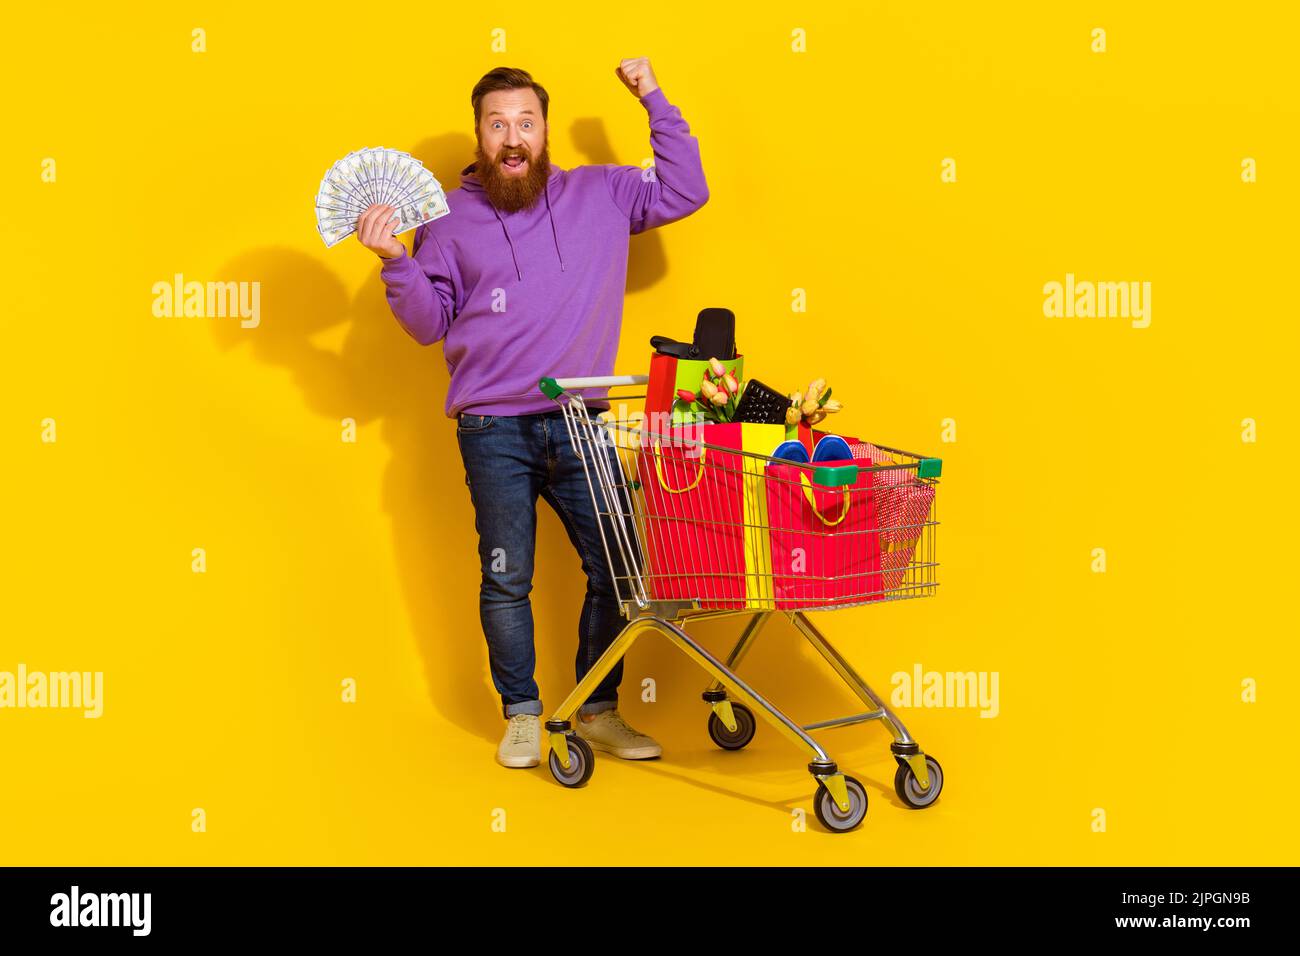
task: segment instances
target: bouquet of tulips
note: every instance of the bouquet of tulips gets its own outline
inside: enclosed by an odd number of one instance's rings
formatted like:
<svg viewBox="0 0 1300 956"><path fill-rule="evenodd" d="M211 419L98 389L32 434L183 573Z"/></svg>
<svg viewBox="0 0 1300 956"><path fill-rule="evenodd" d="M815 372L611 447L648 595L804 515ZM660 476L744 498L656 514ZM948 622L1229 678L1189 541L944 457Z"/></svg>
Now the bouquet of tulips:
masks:
<svg viewBox="0 0 1300 956"><path fill-rule="evenodd" d="M708 367L697 391L682 388L677 391L677 405L685 411L694 413L708 421L716 423L730 422L735 413L743 387L732 372L726 369L716 357L708 359Z"/></svg>
<svg viewBox="0 0 1300 956"><path fill-rule="evenodd" d="M825 378L819 378L810 383L806 391L797 391L790 393L791 404L786 413L786 426L796 426L803 422L811 427L822 421L829 414L842 410L842 404L837 400L831 399L831 389L827 387Z"/></svg>

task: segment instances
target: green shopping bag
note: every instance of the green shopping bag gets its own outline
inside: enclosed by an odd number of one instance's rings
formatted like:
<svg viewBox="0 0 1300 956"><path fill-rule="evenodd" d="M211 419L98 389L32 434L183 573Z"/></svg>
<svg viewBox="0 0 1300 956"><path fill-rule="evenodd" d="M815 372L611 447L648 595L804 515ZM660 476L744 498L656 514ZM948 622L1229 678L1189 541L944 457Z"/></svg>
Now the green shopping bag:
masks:
<svg viewBox="0 0 1300 956"><path fill-rule="evenodd" d="M694 422L699 412L698 407L692 410L677 398L677 392L682 389L697 393L709 367L708 359L684 359L657 352L652 357L647 388L645 411L648 422L660 421L657 416L667 416L662 420L667 426ZM720 359L722 366L733 374L739 383L743 380L743 355L738 354L733 359Z"/></svg>

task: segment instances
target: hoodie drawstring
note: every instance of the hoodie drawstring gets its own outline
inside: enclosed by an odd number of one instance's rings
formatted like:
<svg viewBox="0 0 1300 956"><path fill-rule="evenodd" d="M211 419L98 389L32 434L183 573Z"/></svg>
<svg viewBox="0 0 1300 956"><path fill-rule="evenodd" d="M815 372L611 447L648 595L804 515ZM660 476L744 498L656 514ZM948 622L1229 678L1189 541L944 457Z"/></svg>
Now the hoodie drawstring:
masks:
<svg viewBox="0 0 1300 956"><path fill-rule="evenodd" d="M505 223L502 219L498 210L493 205L493 211L502 227L509 245L514 263L516 267L517 277L522 281L522 274L513 243Z"/></svg>
<svg viewBox="0 0 1300 956"><path fill-rule="evenodd" d="M549 178L544 189L547 213L558 258L560 263L561 271L565 271L561 249L558 240L558 233L549 198ZM499 211L493 206L494 213L503 230L508 242L516 269L517 277L522 281L522 272L514 245L505 222L502 218Z"/></svg>
<svg viewBox="0 0 1300 956"><path fill-rule="evenodd" d="M558 235L549 199L549 177L544 189L547 206L548 216L551 226L554 242L562 271L564 271L564 266L562 254L558 241Z"/></svg>

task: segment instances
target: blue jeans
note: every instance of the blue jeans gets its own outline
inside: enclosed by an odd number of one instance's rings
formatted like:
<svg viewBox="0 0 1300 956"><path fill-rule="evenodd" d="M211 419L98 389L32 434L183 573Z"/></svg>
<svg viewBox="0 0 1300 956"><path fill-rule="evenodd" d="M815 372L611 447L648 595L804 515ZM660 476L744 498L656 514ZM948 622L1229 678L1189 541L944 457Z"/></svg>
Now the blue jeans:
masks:
<svg viewBox="0 0 1300 956"><path fill-rule="evenodd" d="M481 568L480 617L488 648L491 675L507 718L517 714L542 715L543 708L535 677L534 628L530 597L532 586L537 519L536 504L539 493L557 513L581 559L588 583L579 621L575 674L580 681L624 626L616 590L609 568L598 522L603 520L610 553L618 555L609 516L598 518L582 463L576 456L560 408L548 412L513 416L460 413L456 435L474 508ZM616 707L623 666L621 659L582 705L581 713L594 713ZM608 450L614 475L620 474L616 452Z"/></svg>

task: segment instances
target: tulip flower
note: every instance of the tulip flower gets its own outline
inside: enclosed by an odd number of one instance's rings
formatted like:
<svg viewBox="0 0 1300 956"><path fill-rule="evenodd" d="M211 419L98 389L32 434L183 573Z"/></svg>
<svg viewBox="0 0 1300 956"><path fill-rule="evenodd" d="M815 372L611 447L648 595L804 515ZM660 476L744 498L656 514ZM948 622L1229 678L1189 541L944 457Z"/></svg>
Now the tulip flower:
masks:
<svg viewBox="0 0 1300 956"><path fill-rule="evenodd" d="M801 424L814 425L824 420L827 415L842 410L843 406L840 401L831 399L832 389L828 387L824 378L818 378L809 383L806 391L794 391L788 394L790 405L786 410L785 423L788 428Z"/></svg>
<svg viewBox="0 0 1300 956"><path fill-rule="evenodd" d="M736 374L715 357L711 357L706 364L706 369L697 389L677 389L676 398L687 406L685 411L698 416L702 414L706 420L721 423L730 421L735 413L740 395L745 385Z"/></svg>

